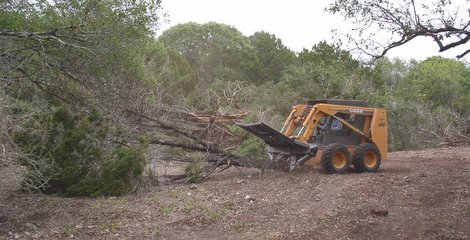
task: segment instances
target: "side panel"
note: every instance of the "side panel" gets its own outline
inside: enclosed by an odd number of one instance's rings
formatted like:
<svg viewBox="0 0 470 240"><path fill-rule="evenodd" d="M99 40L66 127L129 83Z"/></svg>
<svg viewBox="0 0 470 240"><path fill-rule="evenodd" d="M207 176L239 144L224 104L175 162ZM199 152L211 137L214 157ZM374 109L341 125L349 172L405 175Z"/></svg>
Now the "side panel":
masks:
<svg viewBox="0 0 470 240"><path fill-rule="evenodd" d="M382 156L382 160L386 160L387 159L388 151L388 133L387 129L388 129L387 117L385 109L376 109L375 108L373 117L371 121L371 125L370 129L371 133L372 141L376 144L380 151Z"/></svg>

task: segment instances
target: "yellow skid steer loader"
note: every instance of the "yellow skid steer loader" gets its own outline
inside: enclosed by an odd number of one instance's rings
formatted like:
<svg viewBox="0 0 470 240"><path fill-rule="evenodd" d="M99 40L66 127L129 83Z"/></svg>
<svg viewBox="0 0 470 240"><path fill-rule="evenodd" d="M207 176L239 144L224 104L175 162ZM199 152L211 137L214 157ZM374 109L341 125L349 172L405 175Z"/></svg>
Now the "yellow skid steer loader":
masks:
<svg viewBox="0 0 470 240"><path fill-rule="evenodd" d="M313 100L305 104L294 105L280 132L263 123L236 123L240 127L266 141L268 154L273 162L284 170L291 171L297 166L301 165L310 166L321 164L327 173L346 173L353 165L357 172L376 172L379 168L382 161L387 159L388 145L386 109L369 108L366 102L354 100Z"/></svg>

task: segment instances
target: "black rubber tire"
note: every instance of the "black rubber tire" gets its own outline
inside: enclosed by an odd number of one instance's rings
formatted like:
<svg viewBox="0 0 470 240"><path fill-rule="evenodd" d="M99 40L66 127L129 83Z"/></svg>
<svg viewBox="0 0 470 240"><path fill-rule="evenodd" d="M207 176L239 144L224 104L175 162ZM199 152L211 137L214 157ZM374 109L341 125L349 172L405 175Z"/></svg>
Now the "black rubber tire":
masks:
<svg viewBox="0 0 470 240"><path fill-rule="evenodd" d="M366 143L358 145L354 154L353 159L352 161L355 168L356 172L362 172L366 171L371 172L377 172L380 166L381 162L381 156L380 151L376 145L371 143ZM365 159L368 154L373 154L375 157L375 164L372 166L366 164Z"/></svg>
<svg viewBox="0 0 470 240"><path fill-rule="evenodd" d="M331 174L334 173L347 173L351 164L351 158L350 154L348 150L344 145L336 144L332 144L327 146L325 150L323 152L321 157L321 161L320 161L323 168L326 172ZM334 163L334 157L338 154L339 154L343 155L346 159L345 158L346 163L340 168L336 167Z"/></svg>

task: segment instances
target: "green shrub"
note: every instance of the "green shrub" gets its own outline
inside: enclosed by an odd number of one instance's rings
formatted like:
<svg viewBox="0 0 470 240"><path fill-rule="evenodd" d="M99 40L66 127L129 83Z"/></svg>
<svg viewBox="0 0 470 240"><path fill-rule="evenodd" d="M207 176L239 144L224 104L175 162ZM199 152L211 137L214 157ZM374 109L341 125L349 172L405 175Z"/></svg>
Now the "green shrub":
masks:
<svg viewBox="0 0 470 240"><path fill-rule="evenodd" d="M185 172L187 175L189 179L189 182L196 183L202 180L203 176L204 164L204 160L202 156L198 154L195 154L194 159L194 161L185 168Z"/></svg>
<svg viewBox="0 0 470 240"><path fill-rule="evenodd" d="M159 185L159 180L157 175L153 169L148 168L146 171L146 175L147 179L151 185L155 186Z"/></svg>
<svg viewBox="0 0 470 240"><path fill-rule="evenodd" d="M62 107L53 110L51 114L33 117L23 123L20 129L14 133L13 140L22 150L24 154L20 159L21 163L26 166L27 171L22 180L22 189L29 191L37 191L49 194L57 193L67 196L85 196L120 195L131 191L139 180L146 164L143 145L126 146L123 130L115 126L109 118L105 117L97 111L79 111Z"/></svg>
<svg viewBox="0 0 470 240"><path fill-rule="evenodd" d="M257 160L263 160L268 158L268 156L266 150L266 145L264 141L258 138L251 136L250 137L237 147L233 152L234 154L242 156L250 159Z"/></svg>

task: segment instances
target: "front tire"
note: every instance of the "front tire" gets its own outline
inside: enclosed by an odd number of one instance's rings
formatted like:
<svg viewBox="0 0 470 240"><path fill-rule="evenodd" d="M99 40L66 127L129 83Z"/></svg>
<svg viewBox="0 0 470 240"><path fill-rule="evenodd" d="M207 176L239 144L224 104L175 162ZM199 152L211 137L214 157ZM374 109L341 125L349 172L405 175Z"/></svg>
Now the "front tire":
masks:
<svg viewBox="0 0 470 240"><path fill-rule="evenodd" d="M363 143L365 144L360 144L356 149L356 151L353 157L353 164L357 172L362 172L366 171L371 172L377 172L380 166L381 162L381 156L380 151L376 145L375 144L367 143Z"/></svg>
<svg viewBox="0 0 470 240"><path fill-rule="evenodd" d="M321 164L327 173L345 173L348 171L351 164L351 157L347 148L343 145L336 144L332 144L327 147L323 152L321 159Z"/></svg>

